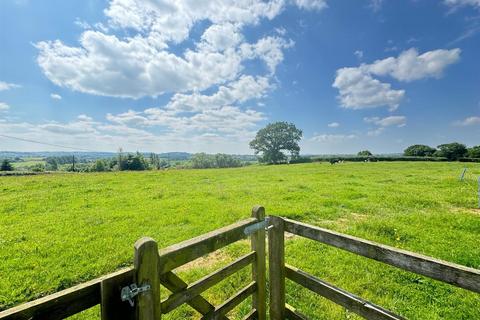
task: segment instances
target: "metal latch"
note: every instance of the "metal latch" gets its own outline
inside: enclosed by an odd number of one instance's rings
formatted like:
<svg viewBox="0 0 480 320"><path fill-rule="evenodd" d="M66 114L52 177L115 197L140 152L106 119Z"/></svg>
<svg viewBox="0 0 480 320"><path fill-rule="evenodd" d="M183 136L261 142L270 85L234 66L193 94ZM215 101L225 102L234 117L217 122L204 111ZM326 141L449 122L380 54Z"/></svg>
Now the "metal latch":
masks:
<svg viewBox="0 0 480 320"><path fill-rule="evenodd" d="M128 301L133 308L134 304L133 298L139 294L147 291L151 289L150 285L146 284L139 287L135 284L131 284L130 286L123 287L121 291L121 300L124 301Z"/></svg>
<svg viewBox="0 0 480 320"><path fill-rule="evenodd" d="M265 228L265 230L269 229L271 227L267 227L269 223L269 218L267 217L266 216L265 220L255 224L249 226L244 229L244 234L248 236L260 230Z"/></svg>

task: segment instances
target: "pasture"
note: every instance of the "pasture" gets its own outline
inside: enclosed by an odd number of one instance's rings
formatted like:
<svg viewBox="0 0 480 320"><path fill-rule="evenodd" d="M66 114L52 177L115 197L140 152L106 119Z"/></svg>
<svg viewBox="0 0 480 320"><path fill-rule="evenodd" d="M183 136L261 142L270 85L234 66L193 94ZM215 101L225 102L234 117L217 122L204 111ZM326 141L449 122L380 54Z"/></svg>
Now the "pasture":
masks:
<svg viewBox="0 0 480 320"><path fill-rule="evenodd" d="M133 243L142 236L151 236L163 247L195 236L250 216L251 207L256 204L265 205L267 213L279 215L475 268L480 268L480 210L475 209L478 203L476 178L480 175L479 164L416 162L380 162L376 163L346 163L335 165L324 163L272 166L253 166L230 169L184 170L74 174L57 174L17 177L0 177L0 310L71 286L113 271L132 263ZM286 241L286 262L291 264L410 319L480 319L480 296L473 293L415 275L348 253L307 240L291 237ZM358 319L355 315L294 285L287 281L287 301L313 319ZM248 241L227 247L209 259L202 259L179 271L186 280L195 280L247 251ZM206 293L206 298L217 305L249 280L250 272L244 272L227 279ZM171 314L170 319L196 318L195 311L185 306ZM79 319L98 319L98 308L73 317ZM231 313L232 318L240 318L247 309L244 305ZM458 178L465 165L468 169L465 181L460 182Z"/></svg>

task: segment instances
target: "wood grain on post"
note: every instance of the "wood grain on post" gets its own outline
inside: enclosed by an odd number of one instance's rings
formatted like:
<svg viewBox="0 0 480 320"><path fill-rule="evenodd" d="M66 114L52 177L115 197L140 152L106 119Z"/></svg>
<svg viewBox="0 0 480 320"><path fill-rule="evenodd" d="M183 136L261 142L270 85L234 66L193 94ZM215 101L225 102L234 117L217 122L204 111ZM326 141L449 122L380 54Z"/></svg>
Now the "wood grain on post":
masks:
<svg viewBox="0 0 480 320"><path fill-rule="evenodd" d="M257 283L257 291L253 294L252 301L252 305L253 309L257 310L257 316L258 320L266 320L266 266L265 243L265 229L261 228L251 236L251 249L256 252L256 259L252 265L252 280ZM261 206L255 206L252 210L252 217L255 218L260 222L265 221L265 209Z"/></svg>
<svg viewBox="0 0 480 320"><path fill-rule="evenodd" d="M157 243L153 239L146 237L139 239L135 244L135 255L134 259L135 277L135 282L139 288L145 285L150 285L150 290L139 294L136 298L136 315L138 320L157 320L161 318L160 290L159 269L159 256Z"/></svg>
<svg viewBox="0 0 480 320"><path fill-rule="evenodd" d="M269 257L269 278L270 300L270 318L273 320L281 320L285 319L285 272L284 249L284 225L282 217L270 216L269 219L271 228L268 231Z"/></svg>

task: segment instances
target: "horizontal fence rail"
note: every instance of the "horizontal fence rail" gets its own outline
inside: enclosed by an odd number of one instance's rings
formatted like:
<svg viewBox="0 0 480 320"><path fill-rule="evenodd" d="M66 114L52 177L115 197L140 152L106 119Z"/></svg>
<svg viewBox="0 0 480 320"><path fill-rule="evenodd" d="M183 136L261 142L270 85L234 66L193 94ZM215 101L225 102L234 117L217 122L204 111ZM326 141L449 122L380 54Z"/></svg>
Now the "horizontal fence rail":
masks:
<svg viewBox="0 0 480 320"><path fill-rule="evenodd" d="M254 218L250 218L200 236L160 250L160 273L162 274L194 260L200 257L217 250L230 244L247 237L244 232L245 228L258 222L258 220Z"/></svg>
<svg viewBox="0 0 480 320"><path fill-rule="evenodd" d="M186 303L201 314L204 319L218 319L229 320L225 315L252 294L260 296L263 300L257 301L254 307L245 319L264 319L256 308L265 310L265 293L261 294L257 288L265 288L265 285L258 285L257 279L263 281L265 272L265 240L263 236L263 244L256 235L262 233L262 227L257 231L248 233L252 236L252 245L253 251L241 257L224 267L190 284L186 283L172 271L174 269L235 242L247 238L246 228L264 222L265 213L263 207L256 206L252 212L252 217L194 238L157 251L158 268L158 281L173 293L159 304L159 310L163 315ZM134 309L128 303L120 301L120 288L135 283L135 279L141 275L135 268L131 267L116 272L4 311L0 312L0 320L16 320L47 319L57 320L66 318L97 305L101 304L102 319L136 319ZM232 297L216 308L201 296L203 292L227 277L239 271L250 264L255 271L252 282ZM137 250L142 250L144 244L152 245L152 239L145 238L138 241L135 245ZM135 260L141 273L144 268L148 272L149 266L143 264L136 255Z"/></svg>
<svg viewBox="0 0 480 320"><path fill-rule="evenodd" d="M368 319L389 320L403 320L404 318L393 313L381 307L367 301L355 295L334 286L311 275L297 268L286 265L286 277L291 280L316 293L346 308L351 311Z"/></svg>
<svg viewBox="0 0 480 320"><path fill-rule="evenodd" d="M114 281L122 279L127 279L131 282L133 278L133 268L128 268L87 282L58 292L47 296L18 306L4 311L0 312L0 319L5 320L42 319L53 319L51 320L63 319L90 308L101 303L101 285L103 281Z"/></svg>
<svg viewBox="0 0 480 320"><path fill-rule="evenodd" d="M284 219L285 227L285 231L332 246L369 258L412 272L422 275L466 289L480 294L480 270L475 269L452 263L396 248L336 232L287 219Z"/></svg>

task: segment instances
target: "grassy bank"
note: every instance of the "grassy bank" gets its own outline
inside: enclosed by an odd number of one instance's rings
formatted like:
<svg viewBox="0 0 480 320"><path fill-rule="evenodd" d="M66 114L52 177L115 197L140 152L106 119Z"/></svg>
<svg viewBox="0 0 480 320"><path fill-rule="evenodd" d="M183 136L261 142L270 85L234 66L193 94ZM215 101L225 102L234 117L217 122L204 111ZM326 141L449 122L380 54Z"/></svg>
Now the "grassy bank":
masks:
<svg viewBox="0 0 480 320"><path fill-rule="evenodd" d="M247 217L253 204L264 204L268 213L280 215L480 269L480 248L477 243L480 232L480 212L474 209L477 205L475 176L480 175L480 168L477 164L408 162L380 163L345 163L338 165L319 163L277 166L254 166L234 169L184 170L87 174L59 174L17 177L0 177L0 310L99 276L132 263L133 244L140 236L152 236L163 247ZM412 319L480 319L480 296L309 241L293 238L287 241L287 262ZM356 319L353 315L325 300L316 297L288 282L287 301L314 319ZM217 254L212 261L203 260L196 264L199 268L184 268L181 272L186 279L193 280L228 261L247 249L247 243L239 243ZM223 282L206 294L216 305L249 280L249 274L245 272ZM196 317L192 310L183 306L172 317ZM95 309L75 318L93 319L99 312ZM464 182L459 182L458 177L465 166L469 168ZM248 309L244 305L233 314L239 316Z"/></svg>

